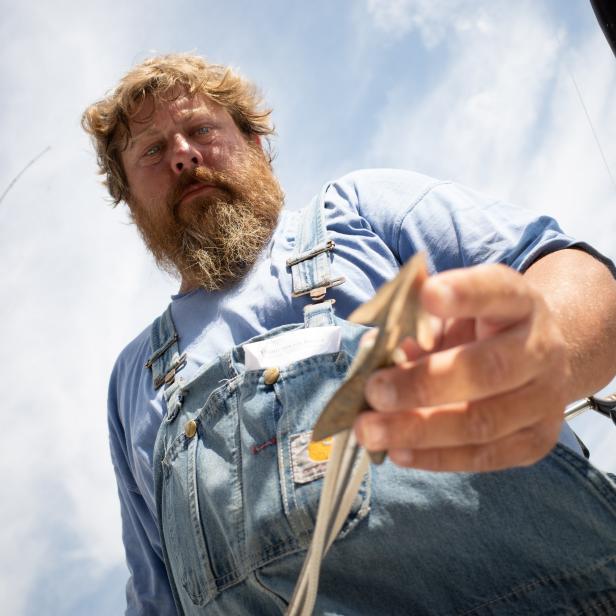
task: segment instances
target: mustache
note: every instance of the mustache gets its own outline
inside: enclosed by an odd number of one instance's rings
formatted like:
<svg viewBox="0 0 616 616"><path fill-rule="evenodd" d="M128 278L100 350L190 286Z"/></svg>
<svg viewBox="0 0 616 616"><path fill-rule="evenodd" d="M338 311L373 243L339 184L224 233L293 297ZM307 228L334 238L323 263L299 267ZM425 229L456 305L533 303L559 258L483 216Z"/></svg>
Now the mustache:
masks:
<svg viewBox="0 0 616 616"><path fill-rule="evenodd" d="M174 211L176 210L182 197L187 189L194 185L205 184L212 186L233 196L235 192L233 180L224 172L218 171L202 166L197 166L191 169L187 169L183 170L177 180L176 184L171 191L168 201Z"/></svg>

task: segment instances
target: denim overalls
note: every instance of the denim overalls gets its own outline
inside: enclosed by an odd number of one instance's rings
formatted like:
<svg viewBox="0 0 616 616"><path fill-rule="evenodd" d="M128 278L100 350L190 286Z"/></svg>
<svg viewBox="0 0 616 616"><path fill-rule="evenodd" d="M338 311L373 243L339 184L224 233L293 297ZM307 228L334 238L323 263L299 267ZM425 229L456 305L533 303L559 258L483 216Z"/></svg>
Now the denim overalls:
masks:
<svg viewBox="0 0 616 616"><path fill-rule="evenodd" d="M331 276L328 252L335 247L327 241L322 202L324 190L303 215L296 238L295 257L290 262L295 296L308 294L319 302L305 307L304 323L285 325L251 341L263 340L293 329L338 325L342 333L340 352L312 356L288 365L245 371L243 346L235 347L185 381L180 373L184 360L180 355L169 308L153 325L151 367L155 384L163 386L168 411L159 430L153 457L158 519L163 554L175 600L180 614L261 615L285 613L314 527L325 462L302 468L298 462L309 441L310 431L325 404L342 381L365 328L335 317L331 300L324 300L326 289L343 281ZM549 456L532 467L485 474L425 472L398 468L388 461L370 470L340 535L323 562L316 614L616 614L616 491L611 479L559 443Z"/></svg>

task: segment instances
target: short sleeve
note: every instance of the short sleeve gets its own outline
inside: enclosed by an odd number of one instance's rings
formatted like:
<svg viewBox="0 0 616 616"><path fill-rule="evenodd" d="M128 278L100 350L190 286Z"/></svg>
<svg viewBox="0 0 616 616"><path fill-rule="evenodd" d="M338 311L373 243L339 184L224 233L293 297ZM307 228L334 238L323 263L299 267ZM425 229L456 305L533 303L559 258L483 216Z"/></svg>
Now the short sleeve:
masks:
<svg viewBox="0 0 616 616"><path fill-rule="evenodd" d="M495 200L466 187L451 183L439 183L429 189L403 212L399 220L396 248L403 262L419 251L425 251L432 272L486 263L503 263L523 273L535 261L546 254L567 248L584 250L605 264L616 278L616 271L613 262L585 242L578 241L564 233L553 218L504 202Z"/></svg>

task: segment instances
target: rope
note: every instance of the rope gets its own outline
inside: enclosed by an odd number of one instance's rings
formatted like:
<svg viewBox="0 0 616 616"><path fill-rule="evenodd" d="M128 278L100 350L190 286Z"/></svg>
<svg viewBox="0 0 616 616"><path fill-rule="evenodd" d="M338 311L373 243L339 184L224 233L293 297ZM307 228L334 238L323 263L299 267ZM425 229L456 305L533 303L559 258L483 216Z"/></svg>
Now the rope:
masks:
<svg viewBox="0 0 616 616"><path fill-rule="evenodd" d="M32 166L36 162L48 151L52 148L48 146L41 151L41 152L25 165L25 166L11 181L0 197L0 205L10 190L28 168Z"/></svg>

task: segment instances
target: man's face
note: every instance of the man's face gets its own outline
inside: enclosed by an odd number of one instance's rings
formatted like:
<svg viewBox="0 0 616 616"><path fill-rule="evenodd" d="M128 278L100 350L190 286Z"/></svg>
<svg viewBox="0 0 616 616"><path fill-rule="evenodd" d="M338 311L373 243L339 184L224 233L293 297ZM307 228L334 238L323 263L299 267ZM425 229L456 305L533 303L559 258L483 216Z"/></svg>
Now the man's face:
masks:
<svg viewBox="0 0 616 616"><path fill-rule="evenodd" d="M201 285L209 290L219 289L240 278L252 265L273 231L283 200L283 195L257 140L248 138L242 133L226 110L204 96L192 98L182 95L172 100L155 103L148 98L130 123L131 137L122 158L130 193L128 200L134 221L161 268L181 275L183 291Z"/></svg>

